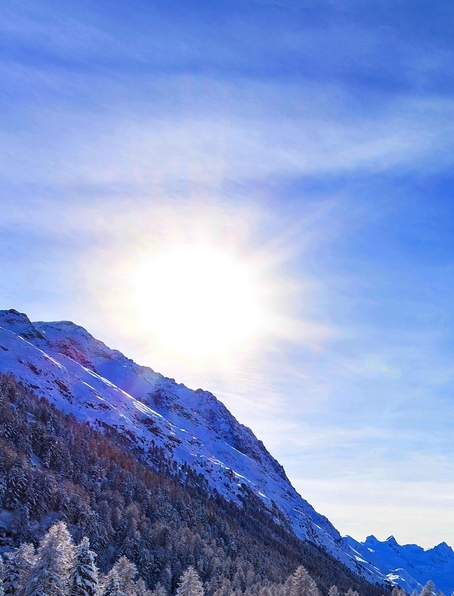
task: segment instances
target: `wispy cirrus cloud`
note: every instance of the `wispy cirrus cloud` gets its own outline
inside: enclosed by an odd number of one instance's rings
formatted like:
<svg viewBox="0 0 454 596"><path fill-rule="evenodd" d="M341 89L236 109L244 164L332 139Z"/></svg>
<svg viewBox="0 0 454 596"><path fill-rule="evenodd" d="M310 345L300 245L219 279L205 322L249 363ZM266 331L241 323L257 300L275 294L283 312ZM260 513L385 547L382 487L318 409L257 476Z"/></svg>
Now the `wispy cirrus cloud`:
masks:
<svg viewBox="0 0 454 596"><path fill-rule="evenodd" d="M255 1L181 4L171 1L61 5L53 1L17 3L9 0L0 7L2 61L0 99L0 184L2 188L0 231L1 298L6 307L17 307L40 319L73 318L112 344L147 364L149 343L125 337L123 322L104 303L119 287L114 264L130 262L142 246L151 252L180 239L224 245L242 259L257 258L281 295L282 325L257 359L246 358L227 375L215 372L193 383L208 382L244 422L250 424L284 464L301 492L348 533L404 531L402 540L434 542L445 536L440 520L450 502L450 438L452 367L453 228L452 189L454 82L451 8L444 2L421 3ZM432 530L424 522L414 527L414 518L435 519Z"/></svg>

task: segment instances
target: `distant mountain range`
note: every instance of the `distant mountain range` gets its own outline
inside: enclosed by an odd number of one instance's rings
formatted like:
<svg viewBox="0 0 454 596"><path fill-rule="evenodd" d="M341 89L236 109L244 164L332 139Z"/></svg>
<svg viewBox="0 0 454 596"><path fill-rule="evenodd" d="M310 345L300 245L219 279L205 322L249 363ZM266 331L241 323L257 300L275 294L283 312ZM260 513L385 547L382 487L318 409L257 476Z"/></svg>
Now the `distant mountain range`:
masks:
<svg viewBox="0 0 454 596"><path fill-rule="evenodd" d="M414 544L400 546L392 535L384 542L378 540L373 536L369 536L362 544L350 537L344 538L350 547L362 558L370 562L386 576L388 580L402 587L409 593L415 590L420 591L422 586L430 579L434 582L437 588L448 595L453 592L454 582L454 550L444 542L431 549L425 550L421 547Z"/></svg>
<svg viewBox="0 0 454 596"><path fill-rule="evenodd" d="M238 422L215 396L201 389L192 390L146 367L138 365L118 351L109 348L81 327L69 321L32 323L26 315L13 310L0 311L0 373L11 373L26 386L55 405L61 411L72 414L79 420L89 422L93 428L101 430L111 428L128 438L154 466L157 451L161 453L178 469L187 466L204 478L210 491L239 504L245 489L253 492L278 523L285 524L300 540L308 541L325 550L371 584L382 584L389 580L410 592L432 579L446 594L454 590L454 551L444 543L428 552L414 545L399 546L392 537L383 543L370 536L363 545L349 537L343 538L326 517L321 515L295 491L282 468L250 430Z"/></svg>

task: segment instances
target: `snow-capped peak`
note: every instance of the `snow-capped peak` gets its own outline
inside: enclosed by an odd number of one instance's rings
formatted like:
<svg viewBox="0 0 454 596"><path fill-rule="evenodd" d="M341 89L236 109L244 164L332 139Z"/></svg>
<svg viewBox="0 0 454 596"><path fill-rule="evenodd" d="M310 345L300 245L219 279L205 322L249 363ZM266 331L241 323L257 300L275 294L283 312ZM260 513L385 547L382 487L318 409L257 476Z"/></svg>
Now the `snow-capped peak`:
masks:
<svg viewBox="0 0 454 596"><path fill-rule="evenodd" d="M351 539L343 539L327 518L321 515L295 491L280 464L273 458L251 430L238 422L221 402L211 393L201 389L193 390L144 366L140 366L117 350L112 350L83 328L69 321L32 323L26 315L14 310L0 311L0 372L11 373L41 396L45 397L63 411L68 412L100 429L110 426L122 433L141 450L154 466L156 453L164 453L176 468L189 465L206 479L208 486L228 499L240 502L245 487L253 491L273 514L302 540L309 540L325 549L353 570L375 584L384 581L389 569L376 556L376 550L383 550L380 542L371 535L367 540L367 547ZM385 544L388 550L402 549L391 536ZM437 552L441 558L449 552L440 544Z"/></svg>

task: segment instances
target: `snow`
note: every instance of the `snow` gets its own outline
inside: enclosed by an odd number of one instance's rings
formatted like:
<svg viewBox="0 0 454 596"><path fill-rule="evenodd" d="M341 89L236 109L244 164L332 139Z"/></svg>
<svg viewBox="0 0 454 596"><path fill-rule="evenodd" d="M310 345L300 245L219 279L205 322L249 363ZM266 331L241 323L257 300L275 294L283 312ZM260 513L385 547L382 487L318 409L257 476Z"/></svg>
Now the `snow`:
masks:
<svg viewBox="0 0 454 596"><path fill-rule="evenodd" d="M385 573L378 564L374 566L361 550L355 553L334 527L295 491L282 468L249 429L238 422L214 395L200 389L194 391L148 368L137 364L116 350L112 350L93 337L84 329L68 321L49 323L31 323L26 316L16 311L0 311L0 345L7 349L0 352L0 372L13 374L37 393L55 404L60 409L96 426L109 425L136 438L137 443L160 446L179 467L184 463L205 477L211 489L215 489L226 498L240 503L241 485L245 483L268 506L274 502L284 515L296 535L303 540L308 539L325 548L357 573L359 567L366 579L375 582L384 581Z"/></svg>
<svg viewBox="0 0 454 596"><path fill-rule="evenodd" d="M430 579L434 582L436 586L446 594L452 593L454 589L454 552L445 542L433 548L426 550L414 544L399 545L394 537L390 536L386 541L381 542L373 536L368 536L363 544L350 537L345 539L353 550L376 566L389 580L403 588L406 592L410 593L415 589L420 591L423 585Z"/></svg>
<svg viewBox="0 0 454 596"><path fill-rule="evenodd" d="M34 466L38 466L42 465L42 460L37 455L33 454L32 455L30 459L32 465Z"/></svg>

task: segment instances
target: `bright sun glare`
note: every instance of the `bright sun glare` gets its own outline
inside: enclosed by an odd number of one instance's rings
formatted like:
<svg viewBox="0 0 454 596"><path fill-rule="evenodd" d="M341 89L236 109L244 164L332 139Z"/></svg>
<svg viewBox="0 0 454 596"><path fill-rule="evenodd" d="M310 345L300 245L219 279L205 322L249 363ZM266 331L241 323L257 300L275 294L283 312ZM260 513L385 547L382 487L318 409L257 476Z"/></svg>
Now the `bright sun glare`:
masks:
<svg viewBox="0 0 454 596"><path fill-rule="evenodd" d="M209 246L177 245L153 256L144 256L133 269L131 282L132 296L141 322L159 341L163 347L198 359L213 355L221 356L248 343L260 334L260 327L265 324L264 301L264 289L253 266L234 255Z"/></svg>
<svg viewBox="0 0 454 596"><path fill-rule="evenodd" d="M263 213L248 206L234 207L205 202L201 203L178 203L153 207L139 215L133 210L121 215L122 229L113 249L106 250L102 258L89 267L91 279L97 280L97 294L102 302L106 322L124 338L123 343L137 359L151 364L163 373L171 372L188 383L197 383L222 375L247 374L248 379L257 365L288 341L292 341L303 332L296 312L302 302L302 290L289 273L286 261L293 252L279 237L268 235L266 231L274 229Z"/></svg>

